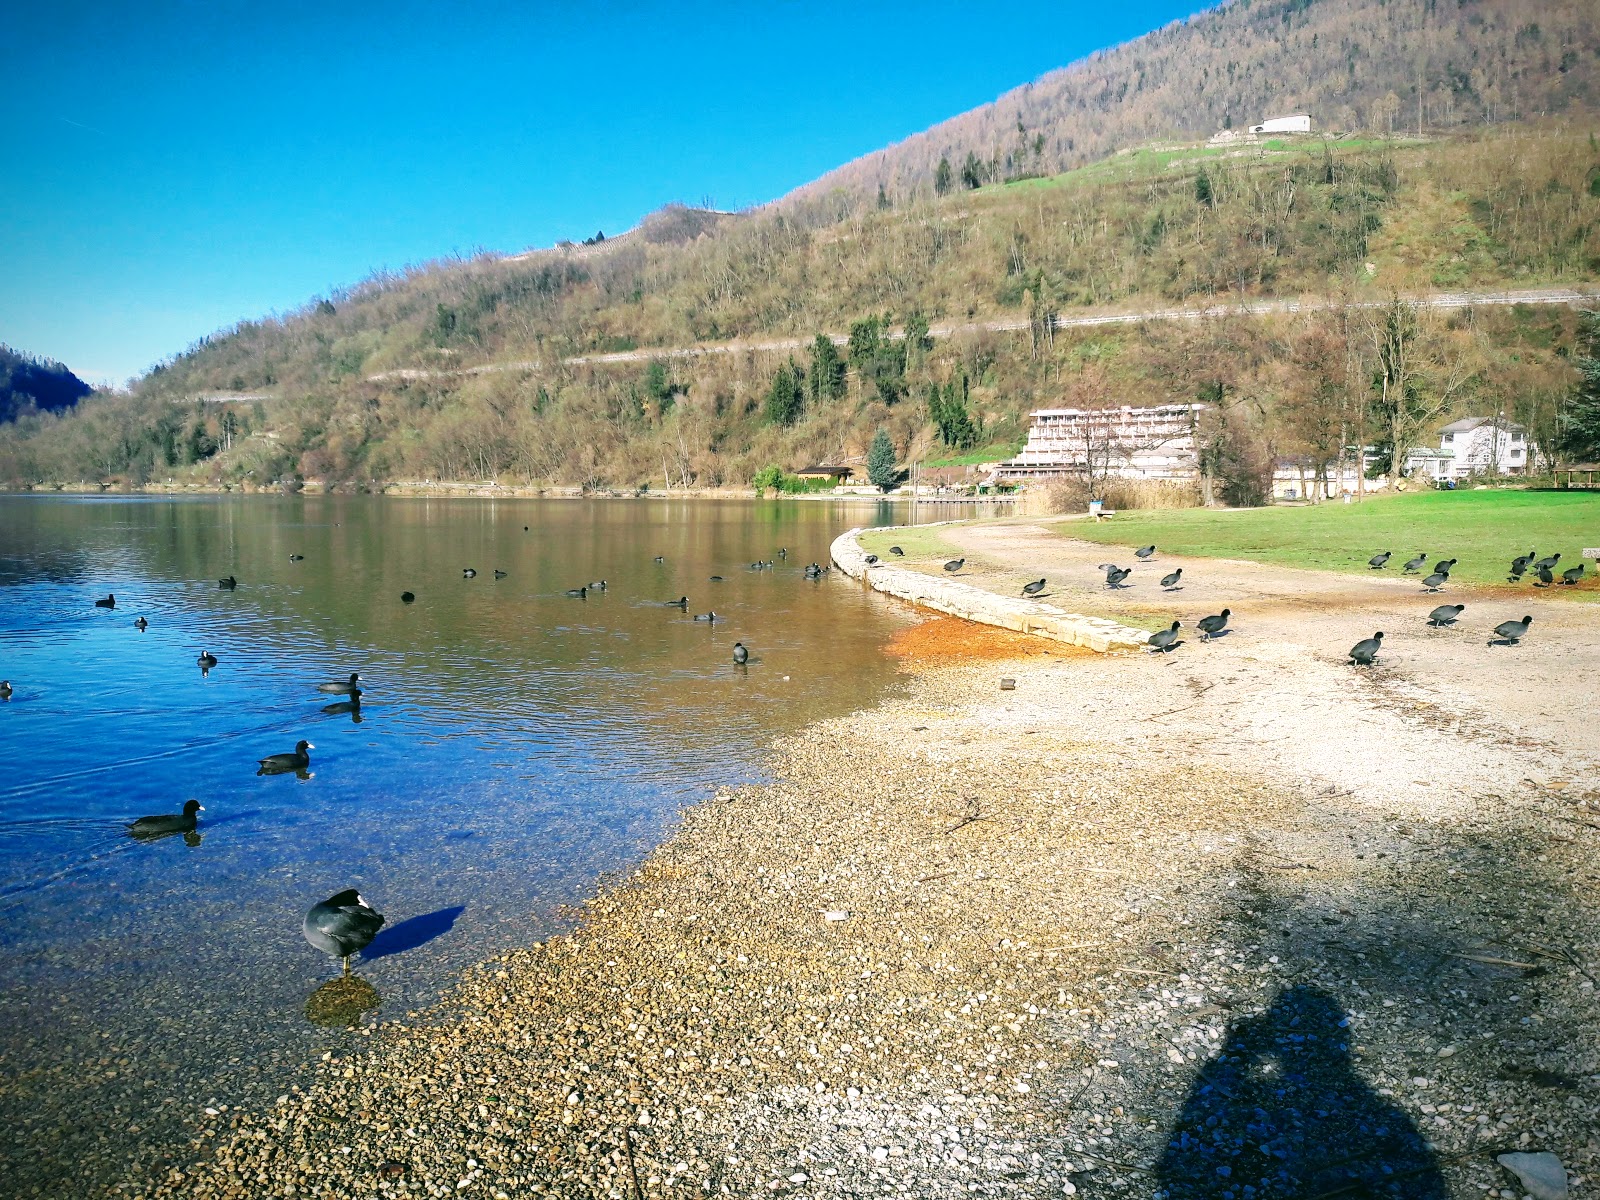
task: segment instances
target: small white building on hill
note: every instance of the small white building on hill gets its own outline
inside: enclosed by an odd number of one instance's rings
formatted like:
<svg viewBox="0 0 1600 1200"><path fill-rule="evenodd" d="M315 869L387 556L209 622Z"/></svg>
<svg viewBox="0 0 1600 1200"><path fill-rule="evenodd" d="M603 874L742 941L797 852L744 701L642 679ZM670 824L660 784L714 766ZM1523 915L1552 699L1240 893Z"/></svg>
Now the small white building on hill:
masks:
<svg viewBox="0 0 1600 1200"><path fill-rule="evenodd" d="M1309 133L1311 129L1311 117L1305 113L1296 113L1268 118L1261 123L1250 127L1250 133L1260 135L1266 135L1282 133Z"/></svg>

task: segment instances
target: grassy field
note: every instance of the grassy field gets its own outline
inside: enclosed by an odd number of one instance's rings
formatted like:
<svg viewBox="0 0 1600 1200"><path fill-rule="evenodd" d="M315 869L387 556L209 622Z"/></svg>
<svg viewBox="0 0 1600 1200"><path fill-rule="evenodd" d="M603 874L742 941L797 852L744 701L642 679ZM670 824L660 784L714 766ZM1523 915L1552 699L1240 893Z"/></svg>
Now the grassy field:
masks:
<svg viewBox="0 0 1600 1200"><path fill-rule="evenodd" d="M961 556L961 551L942 538L937 527L920 528L900 528L882 531L870 531L861 535L858 540L864 549L885 559L889 559L888 549L890 545L899 545L908 557L950 559Z"/></svg>
<svg viewBox="0 0 1600 1200"><path fill-rule="evenodd" d="M1452 578L1471 583L1504 583L1509 560L1534 548L1541 556L1560 551L1562 568L1579 564L1584 547L1600 547L1600 492L1454 491L1395 496L1351 504L1330 503L1312 507L1278 507L1238 511L1198 509L1122 513L1105 523L1073 522L1058 527L1062 535L1129 547L1153 543L1174 554L1242 559L1331 571L1364 572L1372 555L1392 550L1391 572L1420 550L1433 559L1458 557ZM1600 592L1600 585L1588 584L1582 590Z"/></svg>

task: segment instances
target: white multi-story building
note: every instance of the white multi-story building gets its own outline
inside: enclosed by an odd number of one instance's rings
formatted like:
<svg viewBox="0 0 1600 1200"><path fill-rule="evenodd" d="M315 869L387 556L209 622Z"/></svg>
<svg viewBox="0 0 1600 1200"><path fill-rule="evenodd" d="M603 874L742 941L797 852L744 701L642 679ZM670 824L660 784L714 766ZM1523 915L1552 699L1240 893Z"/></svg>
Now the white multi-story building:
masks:
<svg viewBox="0 0 1600 1200"><path fill-rule="evenodd" d="M1440 444L1437 451L1415 452L1408 456L1406 466L1414 473L1422 473L1435 480L1460 480L1473 475L1511 475L1524 473L1537 463L1539 449L1529 438L1525 427L1502 418L1470 417L1446 425L1440 432Z"/></svg>
<svg viewBox="0 0 1600 1200"><path fill-rule="evenodd" d="M1155 406L1096 409L1046 409L1033 412L1027 442L1017 457L999 465L998 478L1109 477L1158 480L1191 480L1199 475L1194 430L1202 404L1172 404Z"/></svg>

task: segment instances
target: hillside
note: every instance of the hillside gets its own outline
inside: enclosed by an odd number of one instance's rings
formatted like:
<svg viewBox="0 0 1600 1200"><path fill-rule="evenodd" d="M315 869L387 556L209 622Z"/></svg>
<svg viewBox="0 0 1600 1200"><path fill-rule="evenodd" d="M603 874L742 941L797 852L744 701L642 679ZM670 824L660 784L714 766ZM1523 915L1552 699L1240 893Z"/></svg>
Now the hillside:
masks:
<svg viewBox="0 0 1600 1200"><path fill-rule="evenodd" d="M1439 131L1538 117L1600 102L1600 23L1586 0L1236 0L1041 77L987 104L830 172L791 196L790 205L838 194L861 201L883 192L895 201L933 193L941 159L950 165L950 190L985 182L1059 173L1144 142L1202 139L1223 128L1242 129L1274 113L1311 113L1316 130Z"/></svg>
<svg viewBox="0 0 1600 1200"><path fill-rule="evenodd" d="M1031 407L1227 397L1231 457L1243 472L1359 427L1367 412L1379 338L1374 310L1066 329L1064 316L1303 295L1381 304L1394 292L1515 287L1600 280L1600 151L1587 130L1550 123L1426 140L1289 141L1224 153L1203 145L1132 152L1047 180L1030 180L859 215L818 230L771 211L735 219L672 218L686 235L446 264L369 282L282 318L247 322L198 344L140 381L131 397L91 399L65 419L41 414L0 431L0 479L183 478L215 481L461 479L615 487L743 484L762 468L861 454L880 425L903 456L971 458L1021 440ZM1502 410L1549 438L1574 377L1575 318L1569 309L1509 309L1419 319L1442 402L1432 414ZM647 353L777 335L795 339L797 349L680 357ZM926 328L996 320L1016 331L928 336ZM595 361L594 355L638 349L626 362Z"/></svg>
<svg viewBox="0 0 1600 1200"><path fill-rule="evenodd" d="M38 412L52 412L68 409L94 390L62 363L29 355L0 343L0 423L14 421L20 416Z"/></svg>

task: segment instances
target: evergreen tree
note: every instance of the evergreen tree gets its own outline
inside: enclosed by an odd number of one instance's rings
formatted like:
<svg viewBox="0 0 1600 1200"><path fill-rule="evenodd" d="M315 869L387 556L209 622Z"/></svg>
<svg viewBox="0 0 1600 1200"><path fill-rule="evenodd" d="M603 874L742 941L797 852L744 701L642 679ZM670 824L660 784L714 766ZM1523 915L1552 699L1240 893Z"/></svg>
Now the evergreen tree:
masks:
<svg viewBox="0 0 1600 1200"><path fill-rule="evenodd" d="M935 194L942 196L950 191L952 184L952 171L948 158L942 157L937 167L934 179Z"/></svg>
<svg viewBox="0 0 1600 1200"><path fill-rule="evenodd" d="M890 199L887 193L885 185L880 181L877 194L877 208L880 210L887 210L892 207Z"/></svg>
<svg viewBox="0 0 1600 1200"><path fill-rule="evenodd" d="M899 476L894 445L885 430L881 428L877 432L869 449L867 460L867 469L869 481L883 492L889 492L898 482Z"/></svg>
<svg viewBox="0 0 1600 1200"><path fill-rule="evenodd" d="M1576 352L1572 360L1581 377L1560 418L1556 450L1567 461L1591 462L1600 459L1600 312L1590 310L1581 314Z"/></svg>
<svg viewBox="0 0 1600 1200"><path fill-rule="evenodd" d="M1213 190L1207 172L1202 168L1197 175L1195 185L1195 194L1197 203L1207 207L1212 206L1214 201Z"/></svg>
<svg viewBox="0 0 1600 1200"><path fill-rule="evenodd" d="M984 166L976 157L974 152L969 151L961 173L962 182L969 190L978 188L984 181Z"/></svg>
<svg viewBox="0 0 1600 1200"><path fill-rule="evenodd" d="M913 311L906 316L904 327L904 340L908 366L919 366L925 355L933 346L933 340L930 334L927 319L918 311Z"/></svg>
<svg viewBox="0 0 1600 1200"><path fill-rule="evenodd" d="M765 403L765 415L768 421L775 425L791 426L798 420L803 411L805 403L804 370L791 360L780 366L773 377Z"/></svg>
<svg viewBox="0 0 1600 1200"><path fill-rule="evenodd" d="M978 443L982 435L981 422L975 421L968 410L969 384L963 373L958 384L953 380L943 386L936 384L930 388L928 400L930 415L938 431L941 442L947 446L959 449L970 449Z"/></svg>
<svg viewBox="0 0 1600 1200"><path fill-rule="evenodd" d="M846 392L846 365L837 348L827 335L817 334L811 348L811 362L808 380L809 394L813 402L842 399Z"/></svg>

